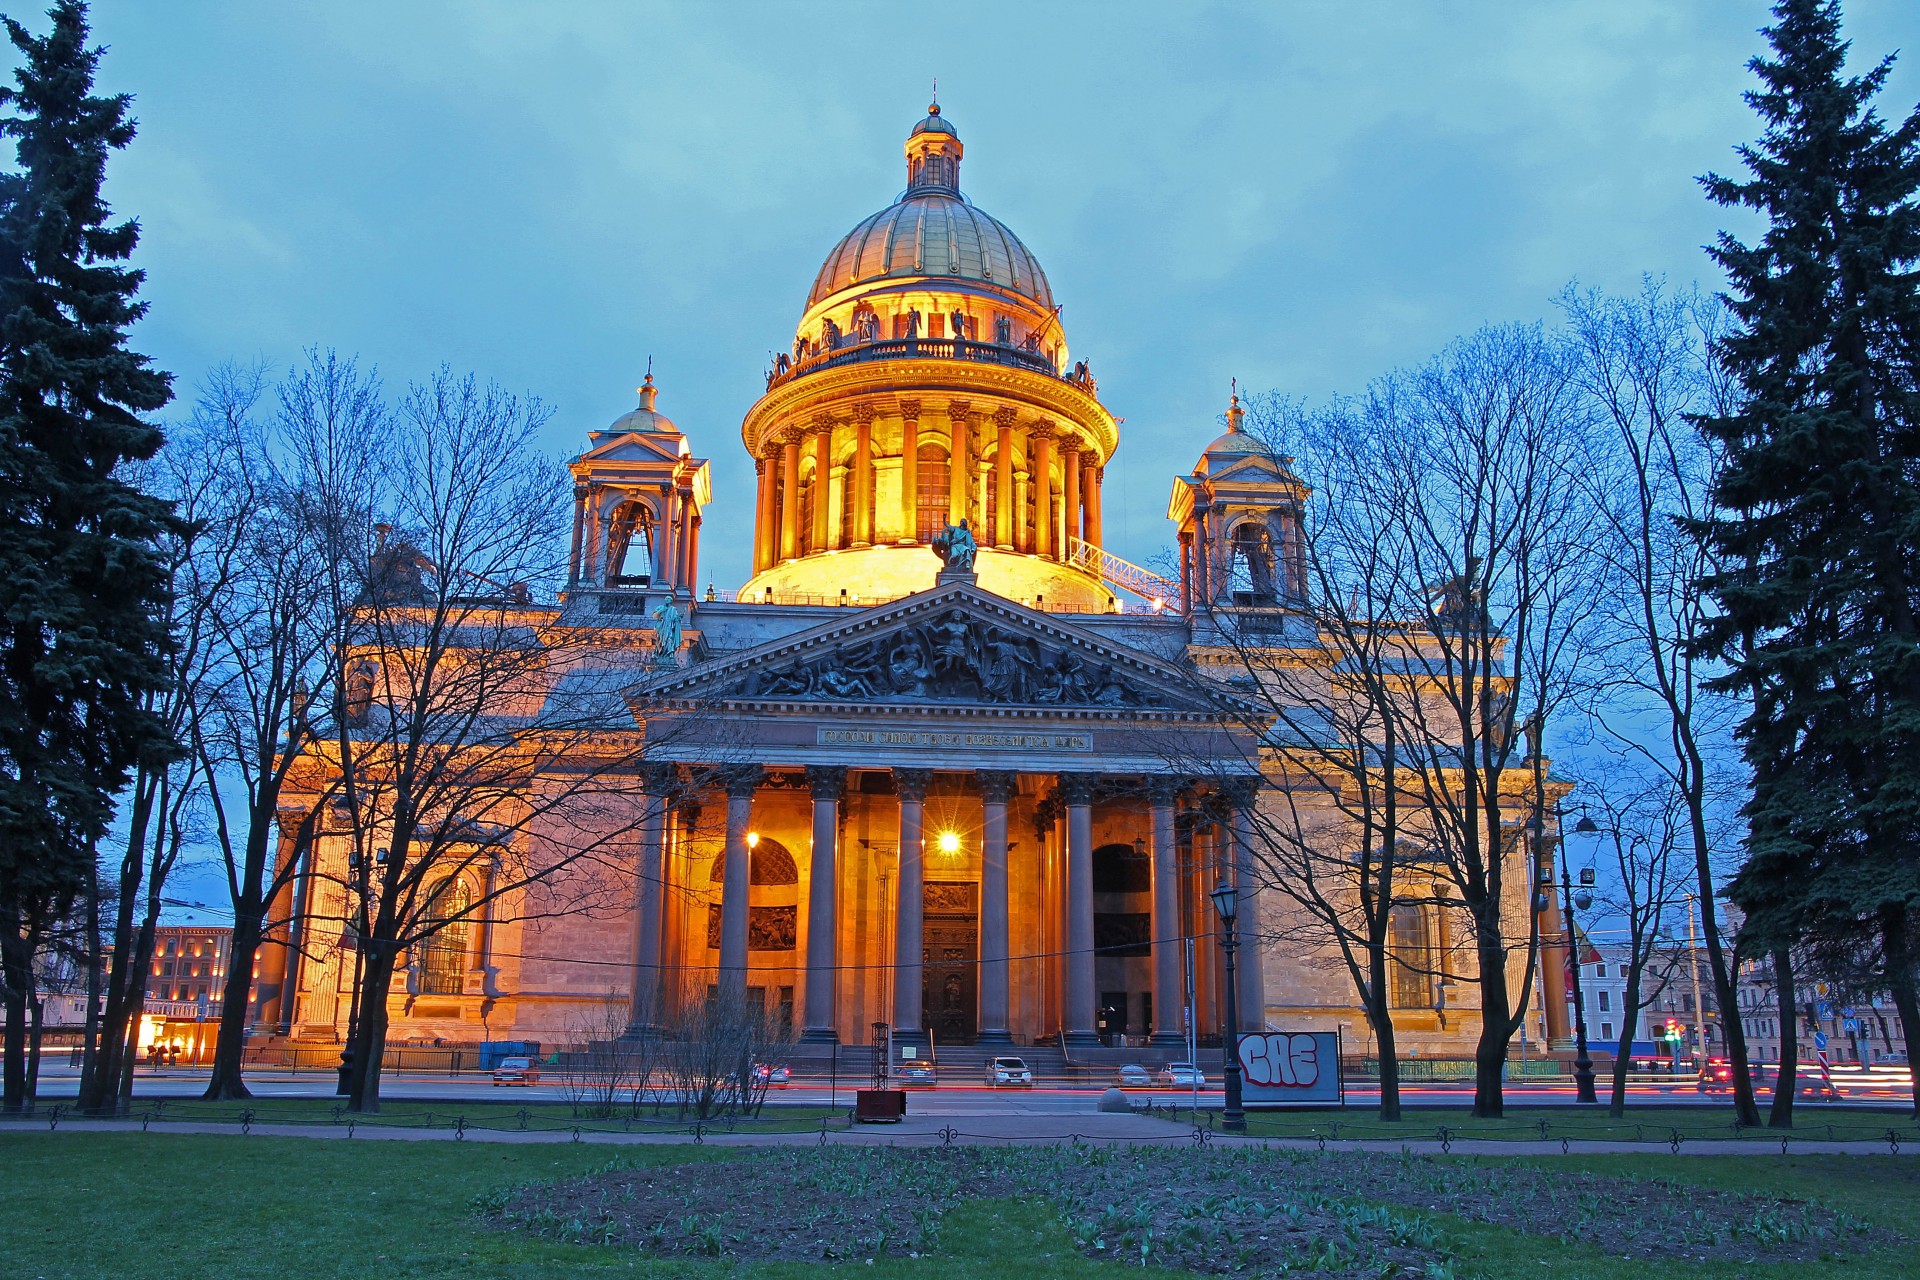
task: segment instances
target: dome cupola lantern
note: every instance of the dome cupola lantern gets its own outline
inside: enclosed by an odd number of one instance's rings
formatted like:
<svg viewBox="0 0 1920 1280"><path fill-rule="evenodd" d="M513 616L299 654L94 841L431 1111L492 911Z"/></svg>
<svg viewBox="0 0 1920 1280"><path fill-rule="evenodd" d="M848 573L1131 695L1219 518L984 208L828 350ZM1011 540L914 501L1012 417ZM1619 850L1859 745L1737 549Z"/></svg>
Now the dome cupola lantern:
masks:
<svg viewBox="0 0 1920 1280"><path fill-rule="evenodd" d="M964 148L953 126L942 117L937 101L930 104L927 116L914 126L904 147L908 165L908 193L937 192L957 196L960 190L958 172Z"/></svg>

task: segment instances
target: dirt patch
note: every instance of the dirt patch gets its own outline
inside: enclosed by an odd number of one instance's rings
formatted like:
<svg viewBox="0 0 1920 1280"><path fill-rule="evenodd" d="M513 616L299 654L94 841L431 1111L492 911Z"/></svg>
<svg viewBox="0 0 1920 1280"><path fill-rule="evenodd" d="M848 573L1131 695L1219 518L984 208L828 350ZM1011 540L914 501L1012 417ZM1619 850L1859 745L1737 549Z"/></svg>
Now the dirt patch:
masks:
<svg viewBox="0 0 1920 1280"><path fill-rule="evenodd" d="M655 1256L815 1261L934 1252L943 1211L962 1200L1006 1197L1047 1200L1085 1254L1209 1273L1309 1270L1328 1277L1448 1275L1445 1233L1427 1214L1441 1211L1527 1233L1584 1241L1616 1256L1774 1262L1856 1253L1895 1237L1815 1205L1668 1182L1381 1154L1115 1148L840 1148L762 1151L724 1162L636 1169L613 1167L593 1175L515 1191L488 1209L497 1225L576 1242L633 1247Z"/></svg>

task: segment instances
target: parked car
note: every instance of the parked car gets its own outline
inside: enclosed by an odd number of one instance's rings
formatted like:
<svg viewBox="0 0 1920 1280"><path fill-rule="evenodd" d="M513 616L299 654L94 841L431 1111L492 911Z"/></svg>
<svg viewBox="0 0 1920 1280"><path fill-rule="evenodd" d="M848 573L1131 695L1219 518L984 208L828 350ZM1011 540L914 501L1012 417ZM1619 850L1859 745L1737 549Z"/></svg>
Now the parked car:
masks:
<svg viewBox="0 0 1920 1280"><path fill-rule="evenodd" d="M1180 1062L1167 1064L1158 1072L1157 1079L1160 1086L1168 1088L1181 1088L1206 1087L1207 1080L1203 1071L1196 1064Z"/></svg>
<svg viewBox="0 0 1920 1280"><path fill-rule="evenodd" d="M934 1064L931 1060L921 1059L909 1059L901 1062L896 1073L896 1082L903 1087L935 1087L938 1082Z"/></svg>
<svg viewBox="0 0 1920 1280"><path fill-rule="evenodd" d="M492 1075L492 1085L497 1086L511 1084L536 1085L540 1077L539 1067L532 1058L524 1056L504 1057L494 1069Z"/></svg>
<svg viewBox="0 0 1920 1280"><path fill-rule="evenodd" d="M771 1086L786 1087L791 1081L791 1072L789 1066L762 1063L755 1066L756 1082L763 1086Z"/></svg>
<svg viewBox="0 0 1920 1280"><path fill-rule="evenodd" d="M985 1084L989 1087L1018 1086L1031 1087L1033 1083L1032 1071L1026 1062L1020 1057L1003 1056L989 1059L985 1068Z"/></svg>
<svg viewBox="0 0 1920 1280"><path fill-rule="evenodd" d="M1142 1089L1153 1087L1153 1077L1144 1066L1137 1064L1126 1064L1117 1068L1112 1081L1117 1087Z"/></svg>

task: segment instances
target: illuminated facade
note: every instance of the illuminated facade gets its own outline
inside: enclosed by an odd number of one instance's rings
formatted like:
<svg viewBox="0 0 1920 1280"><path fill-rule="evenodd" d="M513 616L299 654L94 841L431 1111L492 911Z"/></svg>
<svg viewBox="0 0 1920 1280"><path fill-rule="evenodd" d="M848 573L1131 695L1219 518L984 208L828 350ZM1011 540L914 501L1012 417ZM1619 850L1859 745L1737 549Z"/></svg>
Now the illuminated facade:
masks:
<svg viewBox="0 0 1920 1280"><path fill-rule="evenodd" d="M1197 687L1192 665L1224 611L1259 611L1280 645L1299 630L1301 482L1251 443L1238 410L1175 486L1169 514L1180 549L1180 578L1162 579L1103 551L1103 474L1121 439L1087 364L1071 356L1047 276L1018 237L961 195L962 141L936 105L906 140L907 189L833 247L740 435L755 464L751 578L735 593L697 589L699 539L716 503L743 529L746 495L714 495L706 462L660 409L650 375L638 408L597 433L577 460L571 585L539 625L603 628L609 649L668 644L633 703L646 706L650 761L634 785L637 839L627 913L477 914L416 960L392 994L393 1037L571 1039L583 1011L616 989L644 1025L664 992L698 984L756 992L809 1043L865 1042L872 1022L930 1027L941 1044L1142 1037L1176 1052L1191 984L1201 1035L1219 1028L1218 923L1206 896L1221 876L1243 879L1241 1026L1343 1030L1363 1053L1364 1024L1342 973L1280 941L1277 894L1255 891L1248 831L1265 782L1246 738ZM296 997L278 1016L298 1034L330 1038L346 1020L347 958L312 946L284 978ZM1468 997L1456 994L1451 1013L1409 1008L1404 1047L1463 1053L1478 1030ZM978 548L971 565L943 566L935 538L964 525ZM1406 930L1428 959L1460 949L1439 919ZM308 937L340 937L339 906L313 891ZM340 860L320 839L310 857Z"/></svg>

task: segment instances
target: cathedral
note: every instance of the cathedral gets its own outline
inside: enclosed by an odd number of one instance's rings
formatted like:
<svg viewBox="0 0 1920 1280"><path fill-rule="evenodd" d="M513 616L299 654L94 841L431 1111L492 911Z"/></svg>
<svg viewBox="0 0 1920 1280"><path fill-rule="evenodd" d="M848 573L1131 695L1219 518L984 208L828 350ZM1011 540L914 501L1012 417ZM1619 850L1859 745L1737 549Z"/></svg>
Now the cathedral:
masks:
<svg viewBox="0 0 1920 1280"><path fill-rule="evenodd" d="M1280 803L1259 739L1195 674L1221 660L1220 619L1256 619L1273 646L1295 644L1303 626L1302 482L1243 430L1239 403L1197 439L1192 471L1171 478L1168 518L1178 546L1178 576L1140 569L1105 551L1103 481L1122 436L1087 362L1072 355L1048 277L1021 239L963 195L961 137L935 104L905 139L906 189L827 251L793 334L740 425L757 479L753 494L714 494L701 442L666 417L650 374L635 409L595 432L576 459L569 585L547 620L653 654L630 700L648 735L647 763L633 778L629 892L619 910L475 913L418 949L390 993L391 1039L578 1041L595 1008L616 996L643 1027L673 990L730 989L763 1004L803 1046L866 1043L873 1023L928 1030L938 1045L1123 1045L1176 1058L1189 1032L1217 1036L1226 999L1213 888L1239 884L1237 1011L1242 1029L1343 1032L1347 1054L1367 1053L1366 1023L1344 971L1290 923L1287 897L1263 879L1251 829L1262 805ZM1395 946L1411 957L1394 1001L1403 1050L1466 1056L1478 1032L1469 948L1450 915L1416 903L1395 926ZM348 1016L347 959L320 884L345 882L338 867L303 878L304 945L270 949L263 970L263 1021L304 1040L337 1040ZM751 528L752 576L732 592L698 587L701 537ZM303 856L341 861L322 838Z"/></svg>

